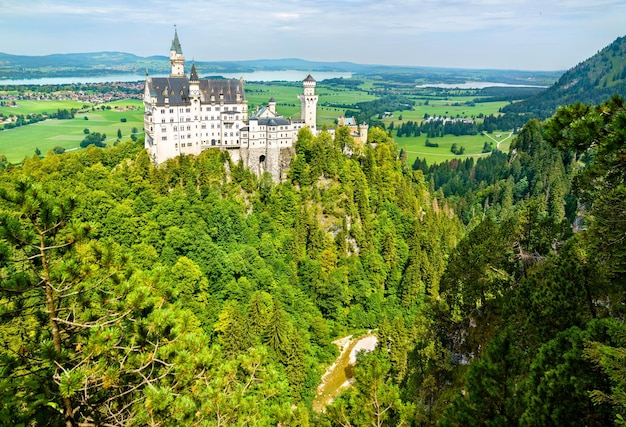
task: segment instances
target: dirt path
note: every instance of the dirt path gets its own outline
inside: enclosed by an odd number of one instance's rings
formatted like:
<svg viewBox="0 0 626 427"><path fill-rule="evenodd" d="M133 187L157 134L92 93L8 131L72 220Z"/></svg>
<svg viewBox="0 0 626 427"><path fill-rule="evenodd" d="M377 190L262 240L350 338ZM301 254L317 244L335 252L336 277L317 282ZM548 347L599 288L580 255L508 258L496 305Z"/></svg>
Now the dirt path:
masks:
<svg viewBox="0 0 626 427"><path fill-rule="evenodd" d="M317 412L323 411L327 405L331 403L345 388L349 387L352 381L353 368L356 361L356 356L359 351L373 351L379 339L374 335L369 333L356 338L349 336L333 341L341 350L339 357L334 362L326 371L322 377L321 382L317 389L317 395L312 404L314 410Z"/></svg>
<svg viewBox="0 0 626 427"><path fill-rule="evenodd" d="M483 135L491 139L495 142L496 142L496 148L500 149L499 148L500 144L508 139L513 135L513 131L512 130L509 134L509 135L502 139L498 140L494 138L485 132L482 132L482 136Z"/></svg>

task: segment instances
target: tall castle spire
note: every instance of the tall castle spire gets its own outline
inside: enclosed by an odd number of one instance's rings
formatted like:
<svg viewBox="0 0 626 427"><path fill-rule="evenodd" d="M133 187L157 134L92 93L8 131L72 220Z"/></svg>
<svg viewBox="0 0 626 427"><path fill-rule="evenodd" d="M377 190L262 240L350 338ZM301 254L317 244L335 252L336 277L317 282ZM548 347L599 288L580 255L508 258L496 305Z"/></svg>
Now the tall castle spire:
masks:
<svg viewBox="0 0 626 427"><path fill-rule="evenodd" d="M199 82L199 79L196 67L195 66L195 60L193 63L192 61L192 65L190 77L190 81L197 82Z"/></svg>
<svg viewBox="0 0 626 427"><path fill-rule="evenodd" d="M182 52L182 48L178 38L177 30L175 26L175 35L171 45L170 52L171 74L172 77L179 77L184 76L184 57Z"/></svg>

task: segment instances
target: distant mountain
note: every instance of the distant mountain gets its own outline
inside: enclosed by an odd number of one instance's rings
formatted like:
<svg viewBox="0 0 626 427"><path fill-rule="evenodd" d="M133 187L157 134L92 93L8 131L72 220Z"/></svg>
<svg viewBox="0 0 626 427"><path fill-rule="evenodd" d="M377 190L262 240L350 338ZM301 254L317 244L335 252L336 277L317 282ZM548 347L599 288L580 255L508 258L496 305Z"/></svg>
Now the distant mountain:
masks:
<svg viewBox="0 0 626 427"><path fill-rule="evenodd" d="M143 57L128 53L118 52L75 53L65 54L55 54L40 56L33 56L13 55L0 52L0 79L22 79L58 77L91 76L130 73L143 73L146 69L159 68L164 70L169 63L168 58L163 56Z"/></svg>
<svg viewBox="0 0 626 427"><path fill-rule="evenodd" d="M560 76L562 72L497 70L470 70L428 67L417 67L357 64L350 62L331 62L309 61L297 58L265 59L234 61L195 61L200 76L219 75L223 73L244 73L256 71L272 71L293 70L307 72L329 71L334 72L347 72L374 79L392 80L406 85L430 83L463 83L467 81L484 81L514 84L550 85ZM3 79L25 79L59 77L103 76L115 74L137 74L142 75L148 70L151 75L164 75L170 72L169 58L165 56L142 57L132 54L120 52L108 52L57 54L41 56L32 56L12 55L0 52L0 85Z"/></svg>
<svg viewBox="0 0 626 427"><path fill-rule="evenodd" d="M551 87L535 96L524 101L507 106L502 110L506 112L529 113L540 118L550 117L556 110L558 106L566 105L578 102L589 104L597 104L617 93L626 98L626 36L618 38L611 44L583 62L570 69Z"/></svg>
<svg viewBox="0 0 626 427"><path fill-rule="evenodd" d="M141 74L148 70L152 74L161 74L168 73L170 69L169 58L165 56L142 57L132 54L120 52L107 52L56 54L41 56L31 56L13 55L0 52L0 79L22 79L48 77L62 77L106 75L110 74L131 73ZM269 59L238 61L208 62L196 61L196 66L200 74L217 73L235 73L239 72L292 70L313 71L360 72L371 69L377 66L355 64L348 62L315 62L294 58L286 59Z"/></svg>

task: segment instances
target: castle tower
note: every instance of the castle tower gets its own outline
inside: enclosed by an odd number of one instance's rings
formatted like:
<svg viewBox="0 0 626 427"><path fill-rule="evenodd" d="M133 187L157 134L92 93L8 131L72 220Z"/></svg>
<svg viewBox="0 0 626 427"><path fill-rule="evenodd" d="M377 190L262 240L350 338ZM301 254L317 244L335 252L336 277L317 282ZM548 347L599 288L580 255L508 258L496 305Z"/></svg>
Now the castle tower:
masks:
<svg viewBox="0 0 626 427"><path fill-rule="evenodd" d="M297 95L301 102L301 118L307 126L314 130L316 127L316 108L318 100L318 95L315 94L316 81L310 74L303 80L304 94Z"/></svg>
<svg viewBox="0 0 626 427"><path fill-rule="evenodd" d="M368 129L369 127L367 123L365 122L363 122L359 127L359 139L360 139L362 143L367 143L368 135Z"/></svg>
<svg viewBox="0 0 626 427"><path fill-rule="evenodd" d="M268 106L269 111L275 115L276 113L276 102L274 98L275 97L271 97L269 101Z"/></svg>
<svg viewBox="0 0 626 427"><path fill-rule="evenodd" d="M171 77L180 77L184 76L184 62L185 62L180 43L178 37L176 28L175 30L175 36L172 42L170 50Z"/></svg>
<svg viewBox="0 0 626 427"><path fill-rule="evenodd" d="M195 64L195 61L192 65L192 67L189 82L189 93L191 97L195 99L199 99L200 95L200 82Z"/></svg>

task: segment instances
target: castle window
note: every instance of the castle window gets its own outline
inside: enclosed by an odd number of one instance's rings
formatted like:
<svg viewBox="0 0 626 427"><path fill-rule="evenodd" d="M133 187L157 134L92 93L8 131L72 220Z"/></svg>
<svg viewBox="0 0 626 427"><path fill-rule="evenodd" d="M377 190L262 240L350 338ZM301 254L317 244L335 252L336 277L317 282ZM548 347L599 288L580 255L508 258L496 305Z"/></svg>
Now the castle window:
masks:
<svg viewBox="0 0 626 427"><path fill-rule="evenodd" d="M173 129L175 131L177 131L177 126L174 126Z"/></svg>
<svg viewBox="0 0 626 427"><path fill-rule="evenodd" d="M174 113L174 109L172 108L170 108L169 111L169 113Z"/></svg>
<svg viewBox="0 0 626 427"><path fill-rule="evenodd" d="M164 114L165 113L165 109L161 109L161 114Z"/></svg>
<svg viewBox="0 0 626 427"><path fill-rule="evenodd" d="M189 113L190 112L190 108L186 108L186 112Z"/></svg>
<svg viewBox="0 0 626 427"><path fill-rule="evenodd" d="M167 140L167 136L163 135L161 139L164 141Z"/></svg>
<svg viewBox="0 0 626 427"><path fill-rule="evenodd" d="M165 123L165 118L162 118L162 123Z"/></svg>
<svg viewBox="0 0 626 427"><path fill-rule="evenodd" d="M185 136L183 135L181 135L181 139L185 139Z"/></svg>
<svg viewBox="0 0 626 427"><path fill-rule="evenodd" d="M216 107L215 110L216 111L220 111L220 107Z"/></svg>

